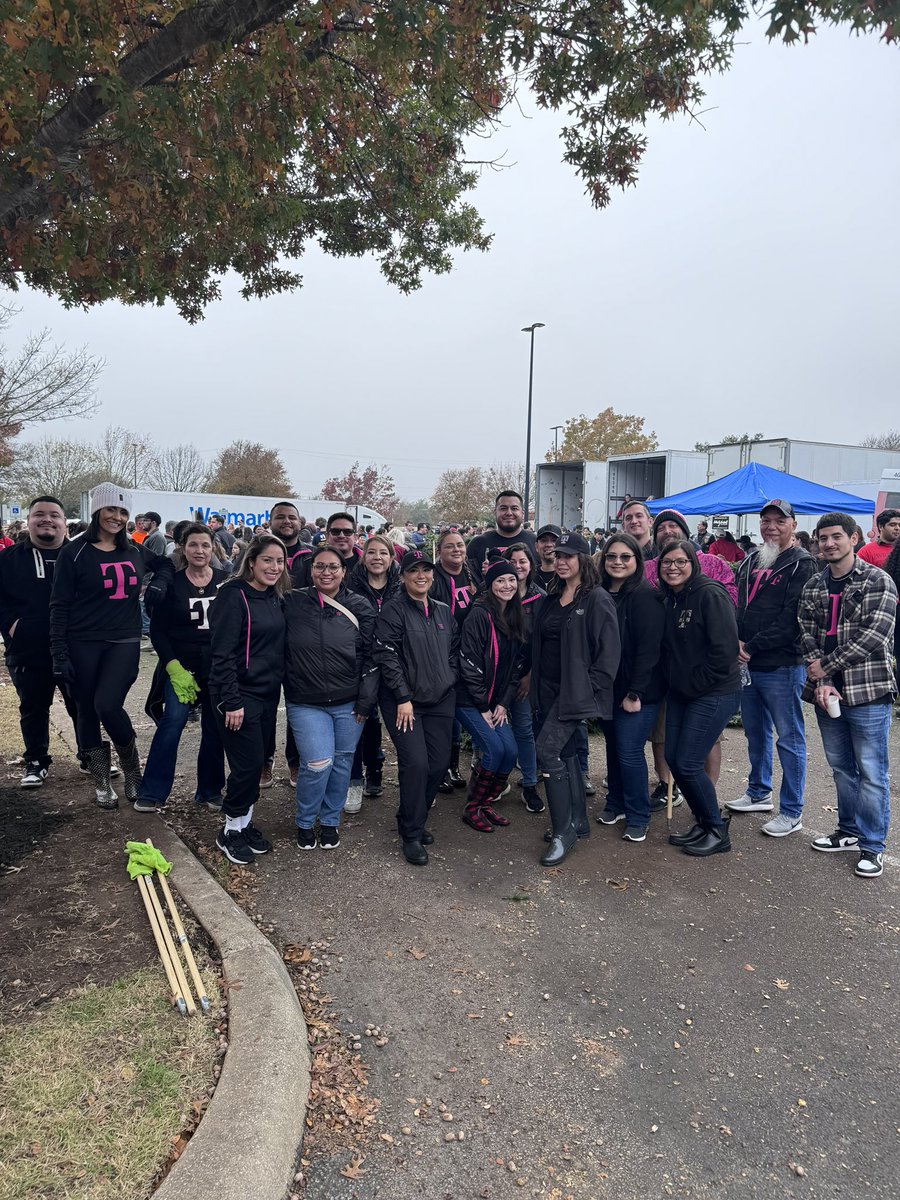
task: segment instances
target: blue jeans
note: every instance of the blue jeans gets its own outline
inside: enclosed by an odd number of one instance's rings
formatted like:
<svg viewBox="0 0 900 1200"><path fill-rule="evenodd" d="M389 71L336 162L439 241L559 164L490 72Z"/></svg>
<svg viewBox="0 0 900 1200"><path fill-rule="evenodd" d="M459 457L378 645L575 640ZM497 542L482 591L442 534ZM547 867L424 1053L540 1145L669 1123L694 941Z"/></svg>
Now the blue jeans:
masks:
<svg viewBox="0 0 900 1200"><path fill-rule="evenodd" d="M719 808L715 787L704 770L705 759L730 719L737 712L740 705L740 691L719 695L705 696L686 701L670 691L667 700L665 757L674 779L688 803L697 823L707 828L721 826L723 821Z"/></svg>
<svg viewBox="0 0 900 1200"><path fill-rule="evenodd" d="M658 702L643 705L638 713L629 713L617 705L612 721L603 721L602 726L606 742L608 789L606 807L617 813L625 813L629 825L646 826L650 820L650 809L647 766L645 754L645 744L655 723L660 706Z"/></svg>
<svg viewBox="0 0 900 1200"><path fill-rule="evenodd" d="M535 787L537 783L537 764L531 703L529 697L519 700L515 700L509 710L509 720L517 746L518 762L523 774L523 787Z"/></svg>
<svg viewBox="0 0 900 1200"><path fill-rule="evenodd" d="M353 714L353 701L329 706L315 706L287 704L287 717L293 732L300 758L296 794L296 825L305 829L313 828L317 819L325 826L338 827L346 799L355 750L362 731Z"/></svg>
<svg viewBox="0 0 900 1200"><path fill-rule="evenodd" d="M840 716L834 719L816 705L816 713L826 758L832 770L836 786L838 807L838 827L841 831L859 838L860 849L880 853L884 851L890 816L888 738L893 707L888 703L847 707L842 703Z"/></svg>
<svg viewBox="0 0 900 1200"><path fill-rule="evenodd" d="M141 799L152 800L161 805L168 799L173 786L180 740L192 708L177 699L171 681L167 679L165 685L164 711L153 738L144 770L140 794ZM221 737L206 687L202 687L200 696L201 712L201 737L197 760L197 785L194 799L199 802L220 798L225 784L224 751Z"/></svg>
<svg viewBox="0 0 900 1200"><path fill-rule="evenodd" d="M518 750L514 733L509 723L493 729L487 724L479 711L473 707L456 707L456 715L462 725L470 734L474 743L482 753L481 765L484 770L499 774L509 775L516 761Z"/></svg>
<svg viewBox="0 0 900 1200"><path fill-rule="evenodd" d="M802 813L807 761L801 694L806 675L803 666L783 667L773 671L753 671L751 658L750 669L752 683L741 691L741 714L747 740L750 765L748 794L755 799L765 798L772 791L773 729L777 734L777 751L782 770L782 781L780 793L780 812L797 819Z"/></svg>

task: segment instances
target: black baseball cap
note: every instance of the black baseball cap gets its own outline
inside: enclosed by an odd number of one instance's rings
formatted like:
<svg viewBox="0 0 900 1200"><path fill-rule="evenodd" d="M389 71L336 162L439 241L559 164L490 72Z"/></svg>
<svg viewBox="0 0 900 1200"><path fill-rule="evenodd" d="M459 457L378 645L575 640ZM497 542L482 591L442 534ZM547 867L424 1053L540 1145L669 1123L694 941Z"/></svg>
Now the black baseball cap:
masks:
<svg viewBox="0 0 900 1200"><path fill-rule="evenodd" d="M591 551L589 545L585 539L578 534L574 533L568 533L560 535L555 550L557 554L575 555L580 554L590 555Z"/></svg>
<svg viewBox="0 0 900 1200"><path fill-rule="evenodd" d="M404 553L400 566L401 575L417 566L422 566L432 569L434 565L433 560L420 550L412 550Z"/></svg>
<svg viewBox="0 0 900 1200"><path fill-rule="evenodd" d="M780 499L771 499L766 502L760 511L761 517L767 509L774 508L780 512L786 517L791 518L795 518L795 512L792 505L788 501Z"/></svg>
<svg viewBox="0 0 900 1200"><path fill-rule="evenodd" d="M560 527L553 524L544 524L537 532L536 536L538 539L546 535L553 535L557 540L562 536Z"/></svg>

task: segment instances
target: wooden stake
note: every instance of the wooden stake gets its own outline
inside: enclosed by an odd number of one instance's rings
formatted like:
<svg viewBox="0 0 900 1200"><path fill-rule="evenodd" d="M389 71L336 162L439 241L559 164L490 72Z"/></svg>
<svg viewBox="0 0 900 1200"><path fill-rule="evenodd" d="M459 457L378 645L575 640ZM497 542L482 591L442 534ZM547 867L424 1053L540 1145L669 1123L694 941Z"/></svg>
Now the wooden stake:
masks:
<svg viewBox="0 0 900 1200"><path fill-rule="evenodd" d="M673 778L670 769L667 785L667 807L666 811L667 827L667 833L671 835L671 826L673 807Z"/></svg>
<svg viewBox="0 0 900 1200"><path fill-rule="evenodd" d="M210 1003L182 922L173 898L165 875L157 870L157 875L174 927L176 936L187 964L196 993L204 1015L210 1011ZM147 845L153 847L152 842L148 837Z"/></svg>
<svg viewBox="0 0 900 1200"><path fill-rule="evenodd" d="M179 986L164 942L157 921L156 916L147 891L145 877L138 875L136 879L138 889L145 907L163 967L167 977L174 1001L183 1016L187 1016L186 1002L180 992Z"/></svg>
<svg viewBox="0 0 900 1200"><path fill-rule="evenodd" d="M144 877L145 882L172 964L180 991L185 1001L188 1015L193 1015L196 1011L196 1006L175 948L169 928L164 916L156 890L153 883L152 875Z"/></svg>

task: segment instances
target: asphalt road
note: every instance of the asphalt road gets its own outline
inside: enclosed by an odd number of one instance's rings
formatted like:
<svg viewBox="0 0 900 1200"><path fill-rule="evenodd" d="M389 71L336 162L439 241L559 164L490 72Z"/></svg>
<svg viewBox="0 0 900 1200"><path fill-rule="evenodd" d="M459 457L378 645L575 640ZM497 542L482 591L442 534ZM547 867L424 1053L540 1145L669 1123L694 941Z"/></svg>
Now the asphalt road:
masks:
<svg viewBox="0 0 900 1200"><path fill-rule="evenodd" d="M512 827L482 836L460 823L461 793L438 800L429 867L417 870L403 861L394 832L395 787L345 822L339 849L300 854L293 842L292 797L285 785L265 793L254 820L275 839L276 853L259 861L259 909L288 943L328 940L330 965L324 981L346 1037L379 1025L389 1039L382 1049L361 1037L371 1071L369 1092L380 1099L379 1124L358 1168L343 1176L351 1155L345 1151L314 1158L304 1194L310 1200L370 1198L449 1200L527 1196L625 1199L666 1196L747 1198L897 1196L900 1189L900 1103L898 1099L898 864L894 837L884 877L868 882L854 877L855 855L811 853L810 837L835 827L834 792L813 720L804 832L778 841L759 835L764 814L734 818L732 854L693 861L667 845L665 818L656 817L646 844L623 843L620 827L595 829L558 870L538 866L546 817L528 815L514 790L503 803ZM746 780L743 732L728 730L720 795L739 794ZM592 774L602 777L602 740L592 739ZM673 824L689 824L684 808Z"/></svg>

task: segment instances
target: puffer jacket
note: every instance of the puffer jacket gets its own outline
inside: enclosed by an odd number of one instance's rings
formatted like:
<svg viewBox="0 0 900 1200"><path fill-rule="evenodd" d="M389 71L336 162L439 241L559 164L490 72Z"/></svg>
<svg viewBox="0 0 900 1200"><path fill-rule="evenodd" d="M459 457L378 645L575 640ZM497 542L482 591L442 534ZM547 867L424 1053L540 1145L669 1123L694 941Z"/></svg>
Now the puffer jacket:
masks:
<svg viewBox="0 0 900 1200"><path fill-rule="evenodd" d="M284 690L287 703L317 706L326 706L354 702L354 711L368 717L374 706L378 688L378 672L372 658L375 613L368 601L342 587L334 599L356 618L358 627L342 612L324 601L314 586L291 593L285 600L286 633Z"/></svg>

